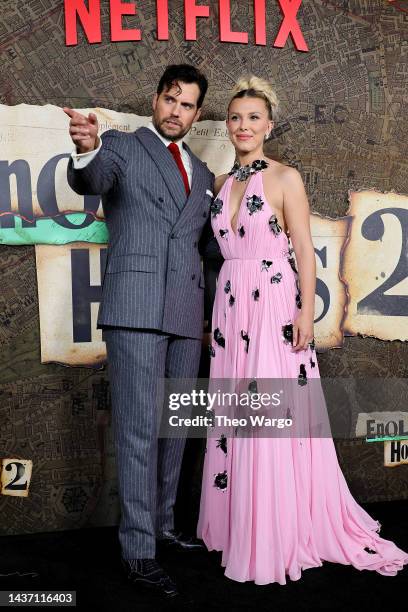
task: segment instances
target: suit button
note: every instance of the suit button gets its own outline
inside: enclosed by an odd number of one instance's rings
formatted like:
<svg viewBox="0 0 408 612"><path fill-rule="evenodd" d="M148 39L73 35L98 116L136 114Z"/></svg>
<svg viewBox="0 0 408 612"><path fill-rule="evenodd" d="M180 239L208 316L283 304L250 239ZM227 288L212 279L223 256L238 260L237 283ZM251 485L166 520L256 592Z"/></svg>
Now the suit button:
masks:
<svg viewBox="0 0 408 612"><path fill-rule="evenodd" d="M207 213L205 210L203 213L203 217L206 218L207 217Z"/></svg>
<svg viewBox="0 0 408 612"><path fill-rule="evenodd" d="M175 239L176 237L176 236L173 232L170 236L171 239Z"/></svg>
<svg viewBox="0 0 408 612"><path fill-rule="evenodd" d="M191 278L193 280L195 280L196 276L194 273Z"/></svg>
<svg viewBox="0 0 408 612"><path fill-rule="evenodd" d="M162 203L164 202L164 199L161 197L159 197L158 200L161 204Z"/></svg>

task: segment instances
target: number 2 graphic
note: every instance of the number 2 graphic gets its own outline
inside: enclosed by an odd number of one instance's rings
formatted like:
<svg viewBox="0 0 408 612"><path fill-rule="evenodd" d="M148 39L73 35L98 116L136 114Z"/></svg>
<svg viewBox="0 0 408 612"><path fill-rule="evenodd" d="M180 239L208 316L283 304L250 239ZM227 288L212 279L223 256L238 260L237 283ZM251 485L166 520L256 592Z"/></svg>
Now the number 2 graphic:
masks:
<svg viewBox="0 0 408 612"><path fill-rule="evenodd" d="M31 478L32 468L32 461L13 458L2 459L1 482L2 485L1 490L2 495L27 497Z"/></svg>

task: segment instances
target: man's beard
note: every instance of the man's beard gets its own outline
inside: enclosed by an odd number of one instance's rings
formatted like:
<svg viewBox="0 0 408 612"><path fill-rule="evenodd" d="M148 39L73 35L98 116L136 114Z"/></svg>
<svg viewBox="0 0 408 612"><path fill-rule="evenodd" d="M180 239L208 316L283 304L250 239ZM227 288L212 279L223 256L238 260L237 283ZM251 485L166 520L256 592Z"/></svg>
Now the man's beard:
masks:
<svg viewBox="0 0 408 612"><path fill-rule="evenodd" d="M176 141L181 139L186 135L189 130L183 130L181 126L180 125L180 130L179 134L168 134L159 123L155 121L154 116L153 119L153 124L158 133L164 138L168 139L166 140Z"/></svg>

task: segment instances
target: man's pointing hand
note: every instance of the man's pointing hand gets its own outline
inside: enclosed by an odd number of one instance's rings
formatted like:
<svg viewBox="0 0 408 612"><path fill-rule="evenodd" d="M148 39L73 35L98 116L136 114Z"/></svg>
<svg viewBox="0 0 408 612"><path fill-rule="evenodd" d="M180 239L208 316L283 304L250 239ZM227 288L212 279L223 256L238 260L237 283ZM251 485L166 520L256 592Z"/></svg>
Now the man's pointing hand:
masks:
<svg viewBox="0 0 408 612"><path fill-rule="evenodd" d="M98 130L98 121L96 115L93 113L89 113L88 117L87 117L68 107L64 107L63 110L70 118L69 131L72 141L76 145L78 153L86 153L94 150L99 145Z"/></svg>

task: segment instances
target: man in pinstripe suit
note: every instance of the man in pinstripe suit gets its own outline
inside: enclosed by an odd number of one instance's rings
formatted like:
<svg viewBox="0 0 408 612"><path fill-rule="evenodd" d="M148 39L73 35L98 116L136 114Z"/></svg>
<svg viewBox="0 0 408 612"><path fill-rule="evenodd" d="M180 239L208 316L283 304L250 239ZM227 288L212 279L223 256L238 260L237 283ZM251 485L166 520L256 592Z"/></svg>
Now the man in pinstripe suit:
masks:
<svg viewBox="0 0 408 612"><path fill-rule="evenodd" d="M183 142L183 138L198 119L207 87L206 77L191 65L170 65L161 78L153 102L152 123L129 134L109 129L99 140L97 118L93 113L86 117L68 108L64 109L70 118L70 134L76 148L68 167L68 182L79 194L101 194L110 239L98 323L107 346L121 509L119 535L124 563L129 578L134 582L148 586L168 596L177 594L176 586L155 560L156 538L186 547L194 547L194 542L180 539L174 531L173 511L185 439L157 439L158 420L157 385L159 378L195 378L198 371L203 323L203 281L198 244L202 230L208 216L212 197L213 175Z"/></svg>

